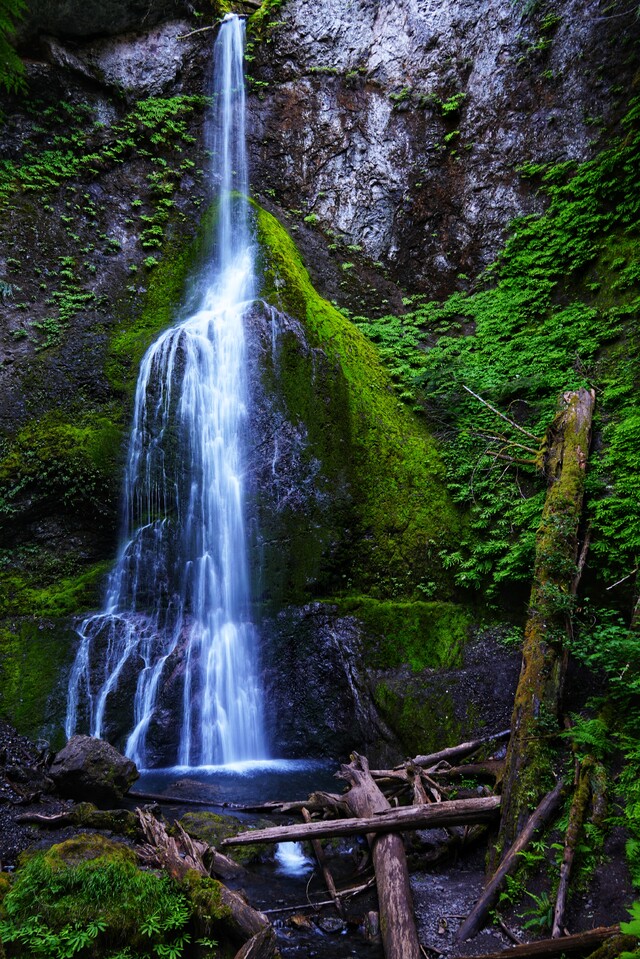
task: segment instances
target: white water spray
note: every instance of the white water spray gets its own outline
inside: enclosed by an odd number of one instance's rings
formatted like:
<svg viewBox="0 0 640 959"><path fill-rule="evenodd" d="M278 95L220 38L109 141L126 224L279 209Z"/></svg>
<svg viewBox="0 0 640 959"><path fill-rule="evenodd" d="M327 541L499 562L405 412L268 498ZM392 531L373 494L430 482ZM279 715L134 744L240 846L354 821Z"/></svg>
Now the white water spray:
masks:
<svg viewBox="0 0 640 959"><path fill-rule="evenodd" d="M104 611L86 619L78 629L81 641L69 682L66 727L68 737L82 727L101 737L109 711L120 709L119 690L135 681L135 692L126 752L140 766L148 765L148 734L153 725L179 724L178 744L172 760L183 766L223 764L265 757L256 636L250 617L243 492L243 435L247 411L243 316L254 295L254 252L248 223L243 62L244 22L232 15L225 18L215 43L210 138L214 176L220 177L215 249L201 284L198 309L162 334L146 353L139 372L125 478L123 544L109 581Z"/></svg>

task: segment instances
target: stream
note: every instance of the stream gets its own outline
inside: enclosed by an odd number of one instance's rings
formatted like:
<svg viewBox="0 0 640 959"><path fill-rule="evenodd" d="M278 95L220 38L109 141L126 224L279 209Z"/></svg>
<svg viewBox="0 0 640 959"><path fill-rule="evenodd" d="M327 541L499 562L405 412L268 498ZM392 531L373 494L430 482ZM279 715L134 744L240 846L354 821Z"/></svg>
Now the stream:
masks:
<svg viewBox="0 0 640 959"><path fill-rule="evenodd" d="M247 866L247 874L242 884L226 883L233 888L241 889L252 906L267 913L274 925L282 958L347 959L356 956L362 959L382 959L382 947L365 939L363 923L366 913L376 909L374 890L359 895L346 907L344 919L340 919L334 907L309 908L309 903L324 902L329 898L321 871L310 845L301 843L281 843L257 862ZM337 763L323 760L266 760L241 762L222 766L175 767L142 771L134 791L186 800L184 805L173 802L160 808L168 819L175 820L190 812L209 812L238 818L240 830L252 824L273 825L293 821L284 816L243 811L241 807L273 801L305 800L313 790L342 791L334 776ZM365 862L366 846L362 840L349 838L339 843L325 843L325 851L338 887L363 884L369 876L358 875L358 867ZM190 804L194 800L211 804L206 806ZM225 853L233 856L233 849L224 849Z"/></svg>

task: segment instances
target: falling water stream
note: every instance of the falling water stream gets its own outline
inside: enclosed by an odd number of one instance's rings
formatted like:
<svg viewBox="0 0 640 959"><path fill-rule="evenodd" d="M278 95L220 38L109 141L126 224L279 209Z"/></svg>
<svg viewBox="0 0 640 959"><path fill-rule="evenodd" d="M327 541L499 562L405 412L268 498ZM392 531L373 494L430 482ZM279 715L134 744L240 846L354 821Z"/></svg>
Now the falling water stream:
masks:
<svg viewBox="0 0 640 959"><path fill-rule="evenodd" d="M84 620L78 630L81 640L69 682L66 727L68 737L81 728L106 739L109 710L117 709L119 685L135 680L134 702L125 751L141 768L149 764L148 734L160 708L160 694L165 683L179 688L161 721L179 725L173 762L183 766L221 765L266 757L258 666L257 635L250 617L249 579L244 522L244 433L248 407L243 316L255 294L254 251L249 227L243 66L244 21L229 14L220 27L215 44L210 135L213 180L219 182L215 242L199 288L197 308L162 334L144 355L138 379L124 485L122 547L109 579L104 609Z"/></svg>

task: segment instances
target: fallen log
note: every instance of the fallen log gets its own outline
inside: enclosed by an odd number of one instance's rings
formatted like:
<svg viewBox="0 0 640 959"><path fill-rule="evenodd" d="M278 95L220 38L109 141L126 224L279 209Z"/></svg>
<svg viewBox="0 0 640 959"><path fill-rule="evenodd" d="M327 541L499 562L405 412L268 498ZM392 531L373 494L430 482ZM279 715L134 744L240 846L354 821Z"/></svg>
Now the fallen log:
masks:
<svg viewBox="0 0 640 959"><path fill-rule="evenodd" d="M307 808L311 812L323 812L326 808L325 802L315 798L315 793L307 800L281 801L274 800L263 803L255 804L226 804L227 807L239 812L282 815L301 814L303 808Z"/></svg>
<svg viewBox="0 0 640 959"><path fill-rule="evenodd" d="M209 875L209 871L205 865L203 858L208 850L208 844L192 838L182 828L179 823L175 824L178 833L177 837L169 835L164 824L149 811L138 808L136 812L141 830L147 842L138 849L138 857L147 864L155 864L167 872L175 880L182 880L189 870L194 870L203 875Z"/></svg>
<svg viewBox="0 0 640 959"><path fill-rule="evenodd" d="M246 942L236 954L234 959L272 959L277 955L276 936L272 927L268 926L263 929Z"/></svg>
<svg viewBox="0 0 640 959"><path fill-rule="evenodd" d="M126 795L126 799L132 799L136 801L151 802L165 805L194 806L205 807L226 808L234 805L227 802L218 802L185 797L181 797L152 793L146 793L133 791L129 791Z"/></svg>
<svg viewBox="0 0 640 959"><path fill-rule="evenodd" d="M541 798L541 782L537 771L551 763L548 734L558 720L568 657L565 640L572 630L572 598L577 587L578 563L584 564L587 554L578 549L595 394L593 390L581 389L563 394L560 410L547 430L540 462L548 479L546 498L537 532L534 571L524 636L521 670L515 696L502 790L504 799L497 845L503 849L508 848L515 840L531 809Z"/></svg>
<svg viewBox="0 0 640 959"><path fill-rule="evenodd" d="M514 870L518 863L518 855L529 843L535 834L550 818L560 802L564 786L563 780L559 780L555 787L545 797L531 816L524 828L504 857L500 865L487 885L470 914L460 927L456 935L458 941L469 939L477 933L483 925L506 877Z"/></svg>
<svg viewBox="0 0 640 959"><path fill-rule="evenodd" d="M248 831L223 840L220 846L247 845L258 843L308 840L360 834L386 833L396 831L482 823L494 819L502 801L498 795L474 799L456 800L417 806L409 806L386 810L376 815L349 819L318 821Z"/></svg>
<svg viewBox="0 0 640 959"><path fill-rule="evenodd" d="M371 847L379 904L381 938L386 959L421 959L422 955L417 934L406 857L402 838L396 832L379 836L367 835ZM369 819L389 809L389 804L371 776L366 758L353 753L352 762L347 766L342 766L338 775L351 785L345 800L351 812L362 819ZM415 807L423 811L434 807Z"/></svg>
<svg viewBox="0 0 640 959"><path fill-rule="evenodd" d="M207 844L189 836L178 822L174 824L178 836L170 836L167 832L165 825L147 810L136 809L142 832L148 842L137 849L138 856L144 863L165 869L173 879L182 879L191 869L204 876L210 876L205 860L210 848ZM269 919L262 913L254 909L237 893L219 883L220 902L225 909L225 922L232 934L242 941L251 939L270 927ZM255 954L261 958L274 955L274 949L271 953Z"/></svg>
<svg viewBox="0 0 640 959"><path fill-rule="evenodd" d="M494 741L498 741L506 738L510 735L510 730L504 730L497 733L441 750L431 754L415 757L412 762L423 767L428 767L436 764L441 761L461 757L473 753L483 745Z"/></svg>
<svg viewBox="0 0 640 959"><path fill-rule="evenodd" d="M436 770L430 775L447 779L460 777L471 776L486 777L492 779L496 782L500 781L504 772L505 763L504 760L487 760L483 762L470 763L457 766L453 766L447 769Z"/></svg>
<svg viewBox="0 0 640 959"><path fill-rule="evenodd" d="M550 958L556 956L581 954L588 955L602 943L611 937L619 935L620 929L618 925L607 927L600 927L568 936L557 938L550 938L529 943L525 943L497 952L478 955L473 959L533 959L540 956Z"/></svg>

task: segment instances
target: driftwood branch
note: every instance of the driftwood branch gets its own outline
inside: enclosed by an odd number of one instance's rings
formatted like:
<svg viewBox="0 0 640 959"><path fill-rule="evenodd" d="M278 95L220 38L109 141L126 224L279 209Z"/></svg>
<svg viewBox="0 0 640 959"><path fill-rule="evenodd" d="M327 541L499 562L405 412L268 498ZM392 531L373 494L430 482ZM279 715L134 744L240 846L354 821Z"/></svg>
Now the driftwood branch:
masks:
<svg viewBox="0 0 640 959"><path fill-rule="evenodd" d="M210 849L208 845L189 836L179 824L175 822L176 836L169 835L164 824L147 810L136 809L136 813L147 843L138 849L138 856L143 862L167 871L175 879L181 879L192 869L205 876L210 875L206 863L206 856ZM264 914L254 909L238 894L220 883L219 888L221 904L225 911L225 922L232 934L245 944L238 954L241 959L271 959L275 954L275 938L268 919Z"/></svg>
<svg viewBox="0 0 640 959"><path fill-rule="evenodd" d="M449 801L425 805L395 808L373 816L296 824L249 831L223 840L220 846L247 845L265 842L279 842L330 838L340 836L433 828L444 826L473 824L491 821L497 814L501 801L497 795L483 798Z"/></svg>
<svg viewBox="0 0 640 959"><path fill-rule="evenodd" d="M310 900L301 904L280 907L264 910L264 915L272 915L281 914L287 912L300 912L310 909L317 910L326 906L330 906L335 904L333 899L327 899L323 900ZM366 882L366 883L353 887L338 891L336 896L341 900L348 900L370 889L375 883L375 877Z"/></svg>
<svg viewBox="0 0 640 959"><path fill-rule="evenodd" d="M474 752L482 746L489 743L507 738L511 731L507 729L491 735L450 747L428 755L418 756L412 762L424 767L432 767L445 760L457 759Z"/></svg>
<svg viewBox="0 0 640 959"><path fill-rule="evenodd" d="M478 955L474 959L535 959L535 957L550 957L580 953L587 955L608 939L619 934L620 930L618 925L607 927L600 927L565 937L540 940L529 943L524 943L502 951Z"/></svg>
<svg viewBox="0 0 640 959"><path fill-rule="evenodd" d="M342 915L343 911L342 903L338 897L336 887L321 844L319 839L313 839L311 842L318 863L322 871L326 886L339 914ZM312 820L309 812L306 808L302 808L302 816L306 824Z"/></svg>
<svg viewBox="0 0 640 959"><path fill-rule="evenodd" d="M272 926L268 925L249 939L236 954L234 959L273 959L278 955L275 932Z"/></svg>
<svg viewBox="0 0 640 959"><path fill-rule="evenodd" d="M537 437L516 423L494 407L484 399L469 388L463 384L463 389L484 405L494 413L505 421L510 425L538 443L540 442L539 437Z"/></svg>
<svg viewBox="0 0 640 959"><path fill-rule="evenodd" d="M555 906L552 933L552 938L560 938L563 934L564 916L571 872L576 849L585 816L590 793L589 787L593 757L588 757L583 762L578 775L571 806L566 834L558 888Z"/></svg>
<svg viewBox="0 0 640 959"><path fill-rule="evenodd" d="M457 932L456 938L460 941L473 937L480 929L486 920L505 879L516 867L518 854L525 849L535 834L550 819L560 802L564 783L560 779L555 787L545 797L529 819L525 827L506 854L500 865L487 885L470 914Z"/></svg>

